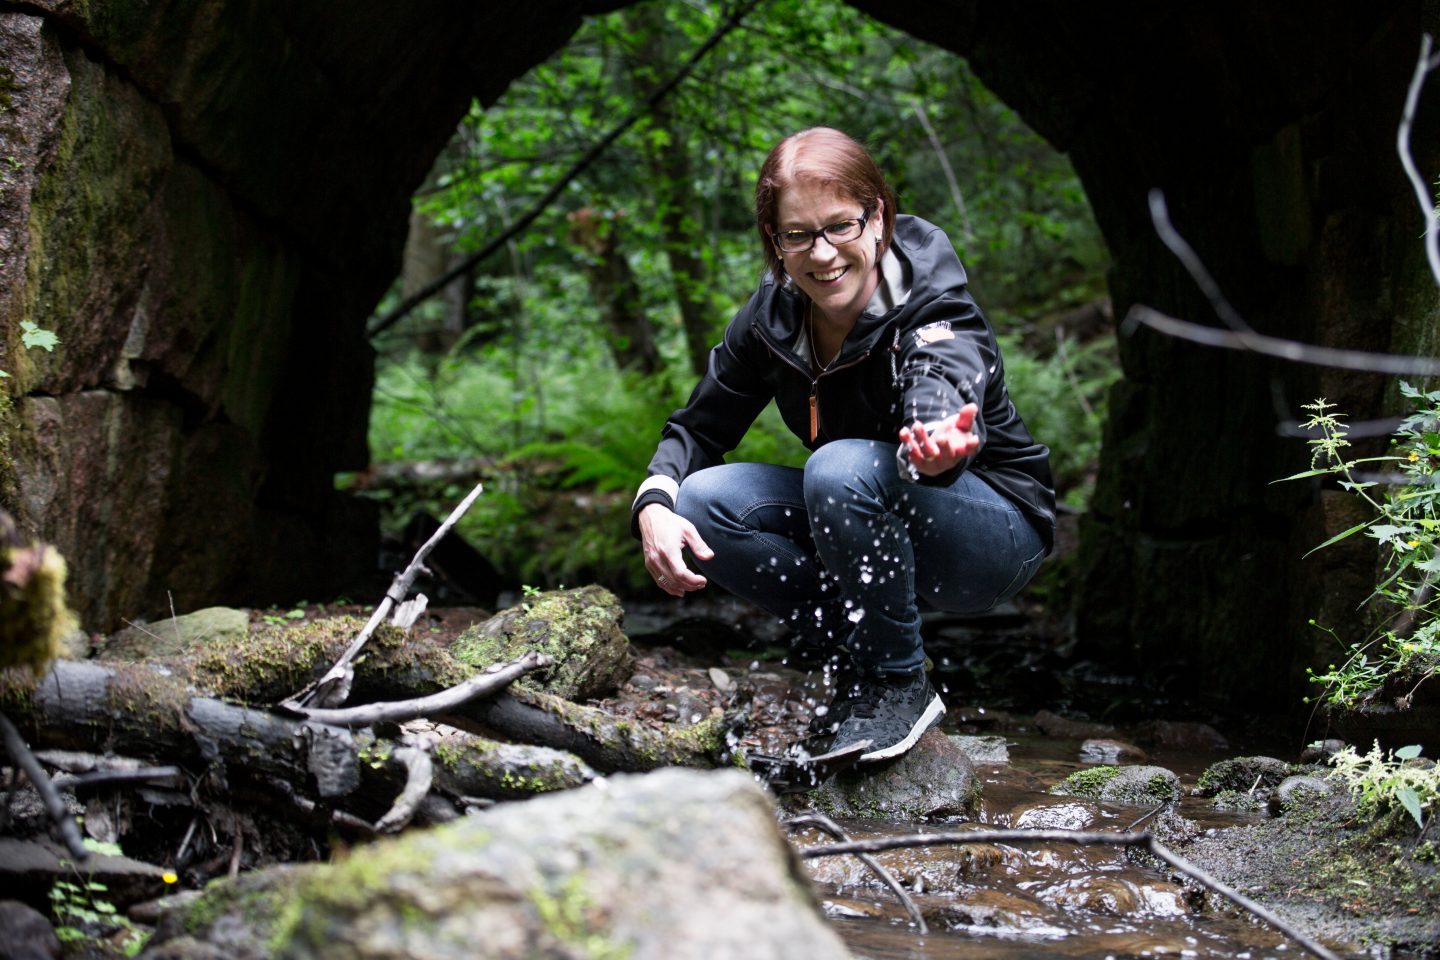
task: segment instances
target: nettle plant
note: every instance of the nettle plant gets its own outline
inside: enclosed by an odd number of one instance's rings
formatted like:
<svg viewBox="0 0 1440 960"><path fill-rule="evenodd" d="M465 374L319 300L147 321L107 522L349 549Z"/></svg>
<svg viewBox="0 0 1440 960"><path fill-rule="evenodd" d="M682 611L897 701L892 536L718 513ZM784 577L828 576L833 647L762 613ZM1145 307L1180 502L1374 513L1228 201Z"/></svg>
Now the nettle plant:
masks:
<svg viewBox="0 0 1440 960"><path fill-rule="evenodd" d="M1324 686L1324 693L1314 698L1339 707L1354 707L1376 696L1391 680L1409 685L1397 695L1398 706L1407 707L1417 685L1440 672L1440 621L1435 586L1440 560L1440 391L1423 392L1402 381L1400 391L1417 409L1399 424L1386 455L1351 459L1343 415L1322 398L1304 408L1312 413L1303 426L1318 432L1308 442L1312 449L1312 469L1284 479L1290 480L1326 475L1336 476L1339 486L1362 500L1374 514L1368 519L1339 533L1312 549L1311 553L1361 533L1380 543L1382 564L1379 582L1365 603L1382 605L1381 623L1366 640L1349 645L1344 661L1321 672L1307 670L1312 681Z"/></svg>
<svg viewBox="0 0 1440 960"><path fill-rule="evenodd" d="M1346 785L1356 800L1356 813L1364 819L1372 819L1397 806L1403 808L1423 831L1426 825L1427 811L1432 816L1440 806L1440 766L1421 758L1422 747L1410 744L1386 755L1377 741L1367 755L1359 755L1351 746L1344 747L1330 758L1338 776Z"/></svg>

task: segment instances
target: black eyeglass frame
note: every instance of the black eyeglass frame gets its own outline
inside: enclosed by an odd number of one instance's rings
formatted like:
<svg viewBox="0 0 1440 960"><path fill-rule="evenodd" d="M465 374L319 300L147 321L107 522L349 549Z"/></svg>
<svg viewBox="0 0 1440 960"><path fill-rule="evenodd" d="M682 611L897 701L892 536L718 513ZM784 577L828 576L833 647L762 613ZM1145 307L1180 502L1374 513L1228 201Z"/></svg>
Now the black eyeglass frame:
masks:
<svg viewBox="0 0 1440 960"><path fill-rule="evenodd" d="M816 230L806 230L798 229L782 231L771 230L770 235L780 253L798 253L807 252L812 249L816 241L823 235L830 244L836 247L853 242L863 234L864 228L873 212L873 207L863 207L859 218L849 218L826 225ZM797 235L802 233L807 234L810 241L803 247L788 248L780 241L783 234ZM828 232L843 225L848 228L848 224L859 223L859 228L854 236L839 240L833 239Z"/></svg>

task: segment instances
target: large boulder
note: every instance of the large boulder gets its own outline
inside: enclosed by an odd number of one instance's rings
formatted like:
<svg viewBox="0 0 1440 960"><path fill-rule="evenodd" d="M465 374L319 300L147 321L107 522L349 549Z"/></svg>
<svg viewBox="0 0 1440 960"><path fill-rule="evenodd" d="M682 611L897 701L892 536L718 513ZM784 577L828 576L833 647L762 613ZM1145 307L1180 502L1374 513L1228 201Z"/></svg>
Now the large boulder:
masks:
<svg viewBox="0 0 1440 960"><path fill-rule="evenodd" d="M575 791L499 807L433 830L358 849L341 865L270 869L210 888L201 901L169 915L148 954L157 957L340 957L521 958L529 957L706 960L717 957L841 959L850 955L820 913L797 859L776 825L770 798L746 775L734 770L703 772L672 769L641 776L615 777Z"/></svg>

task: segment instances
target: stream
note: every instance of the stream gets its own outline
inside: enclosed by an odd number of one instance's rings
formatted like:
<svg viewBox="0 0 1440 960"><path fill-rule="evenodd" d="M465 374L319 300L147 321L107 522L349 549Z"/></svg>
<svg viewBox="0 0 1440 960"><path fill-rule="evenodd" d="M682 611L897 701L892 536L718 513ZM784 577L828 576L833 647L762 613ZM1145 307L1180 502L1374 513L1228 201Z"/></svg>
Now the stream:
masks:
<svg viewBox="0 0 1440 960"><path fill-rule="evenodd" d="M1135 856L1117 848L1032 845L936 848L887 852L877 857L905 883L927 920L929 935L919 936L899 902L851 857L807 861L821 887L825 911L857 957L891 960L1065 957L1080 960L1161 956L1248 958L1309 956L1281 934L1212 898L1210 908L1196 911L1186 891L1158 867L1135 863ZM975 828L1006 829L1022 825L1065 828L1077 802L1045 793L1046 788L1080 767L1080 741L1023 734L1008 736L1009 763L976 763L985 790ZM1187 791L1209 763L1235 755L1232 749L1207 755L1152 752L1150 762L1176 771ZM1185 796L1179 812L1203 830L1252 822L1263 815L1218 813L1207 798ZM849 821L840 824L855 839L964 828L965 824L924 824ZM1147 812L1139 808L1101 806L1101 818L1085 829L1123 830Z"/></svg>
<svg viewBox="0 0 1440 960"><path fill-rule="evenodd" d="M857 957L878 960L1010 960L1045 957L1103 960L1136 957L1290 958L1311 956L1301 945L1222 898L1183 884L1167 866L1131 848L1045 844L954 844L876 854L911 895L929 927L922 937L900 901L856 856L837 856L805 860L829 919ZM851 839L859 840L927 832L1028 828L1124 831L1151 811L1052 795L1048 789L1076 770L1099 764L1082 761L1081 744L1087 737L1106 736L1133 743L1147 721L1206 720L1223 729L1224 737L1207 723L1190 724L1213 735L1174 746L1144 742L1145 762L1179 775L1184 796L1176 812L1203 832L1262 821L1266 814L1218 811L1211 799L1190 795L1200 774L1217 761L1256 754L1295 761L1302 743L1278 724L1215 717L1085 663L1076 663L1013 609L978 621L935 621L926 625L926 649L935 661L933 677L949 708L942 732L963 738L984 789L976 817L923 823L869 819L837 821ZM1113 733L1041 730L1036 718L1044 713L1103 719ZM791 833L800 848L834 841L815 829ZM681 631L665 630L667 641L690 647ZM753 621L729 627L751 635L761 627ZM1382 951L1357 955L1401 959L1413 955ZM738 651L728 650L728 669L739 666ZM749 669L767 673L770 665L751 663ZM712 656L724 645L709 638ZM690 641L700 633L691 621Z"/></svg>

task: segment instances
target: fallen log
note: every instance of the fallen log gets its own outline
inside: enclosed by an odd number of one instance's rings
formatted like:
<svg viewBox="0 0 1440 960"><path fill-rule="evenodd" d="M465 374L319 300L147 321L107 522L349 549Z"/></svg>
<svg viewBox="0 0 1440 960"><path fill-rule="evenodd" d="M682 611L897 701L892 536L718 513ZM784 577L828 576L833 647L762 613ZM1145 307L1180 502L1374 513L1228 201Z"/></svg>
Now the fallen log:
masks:
<svg viewBox="0 0 1440 960"><path fill-rule="evenodd" d="M273 792L275 782L289 783L292 797L306 800L319 817L342 801L349 812L366 820L380 819L409 776L409 768L395 757L408 744L367 731L352 731L306 718L238 705L191 692L182 678L158 664L106 664L58 660L38 684L17 670L0 673L0 705L32 743L46 749L114 752L180 765L202 788L222 794L236 786L237 779ZM593 779L593 771L572 757L457 737L445 749L435 751L435 785L453 796L506 799L575 786Z"/></svg>
<svg viewBox="0 0 1440 960"><path fill-rule="evenodd" d="M667 766L713 767L722 763L727 749L727 732L735 725L734 717L712 716L693 724L668 724L661 730L614 716L601 709L580 705L546 693L513 688L500 695L483 701L474 701L444 717L446 723L481 734L546 746L571 753L601 772L644 772Z"/></svg>

